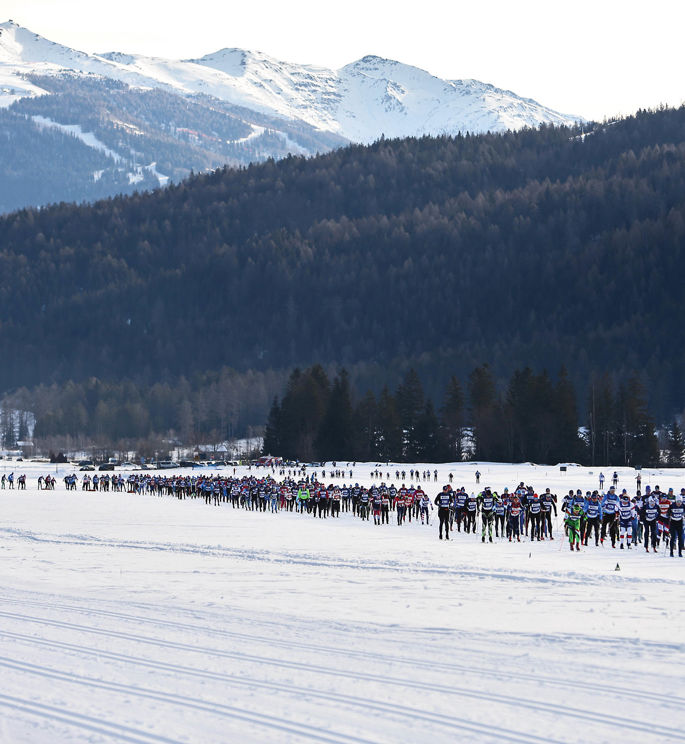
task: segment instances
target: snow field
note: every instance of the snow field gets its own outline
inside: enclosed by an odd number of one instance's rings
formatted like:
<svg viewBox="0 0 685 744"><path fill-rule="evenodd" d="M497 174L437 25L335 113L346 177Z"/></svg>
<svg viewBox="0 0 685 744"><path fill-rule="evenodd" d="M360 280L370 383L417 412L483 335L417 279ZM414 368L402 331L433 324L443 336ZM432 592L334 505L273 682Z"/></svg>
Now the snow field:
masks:
<svg viewBox="0 0 685 744"><path fill-rule="evenodd" d="M534 742L685 741L683 562L658 554L591 547L571 555L560 529L554 542L481 544L479 536L455 534L450 542L437 540L437 525L404 524L378 527L344 513L336 521L291 513L258 513L157 496L64 491L61 478L73 468L6 462L0 470L28 473L27 491L0 491L0 743L56 742ZM474 488L473 472L481 470L481 486L513 488L520 480L558 492L595 486L598 471L576 468L562 475L557 468L474 464L440 467L439 482L421 485L433 497L452 470L455 484ZM667 488L683 482L683 472L643 473L643 482ZM58 480L56 491L36 491L36 477L51 471ZM355 466L355 482L368 483L373 465ZM620 470L619 488L626 487L634 471Z"/></svg>

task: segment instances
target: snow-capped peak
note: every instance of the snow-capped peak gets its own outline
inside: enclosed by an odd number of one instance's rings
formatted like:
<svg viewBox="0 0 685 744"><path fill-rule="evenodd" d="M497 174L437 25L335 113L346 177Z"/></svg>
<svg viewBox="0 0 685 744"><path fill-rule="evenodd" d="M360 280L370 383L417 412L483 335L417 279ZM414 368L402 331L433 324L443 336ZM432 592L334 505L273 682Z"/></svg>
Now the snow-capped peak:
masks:
<svg viewBox="0 0 685 744"><path fill-rule="evenodd" d="M0 98L0 105L9 103L19 95L33 95L42 92L23 78L26 73L55 74L67 71L113 78L134 86L165 88L183 94L203 93L228 102L287 119L303 121L319 129L333 132L353 141L369 143L382 135L395 137L464 132L499 131L549 123L572 123L578 119L555 112L532 100L475 80L444 80L416 67L370 54L337 70L280 61L261 52L230 48L222 49L197 59L170 60L113 52L101 55L90 55L47 40L9 20L0 25L0 89L9 87L14 93Z"/></svg>
<svg viewBox="0 0 685 744"><path fill-rule="evenodd" d="M56 65L61 67L74 63L79 66L88 59L88 55L57 43L49 40L12 21L0 24L0 63L34 64L39 63Z"/></svg>
<svg viewBox="0 0 685 744"><path fill-rule="evenodd" d="M357 60L346 65L340 69L349 71L356 70L366 72L381 72L395 68L399 65L403 67L402 63L375 55L367 55Z"/></svg>
<svg viewBox="0 0 685 744"><path fill-rule="evenodd" d="M249 51L235 48L225 48L204 56L198 59L193 59L185 60L189 63L203 65L219 70L235 77L240 76L244 73L248 57L255 56Z"/></svg>

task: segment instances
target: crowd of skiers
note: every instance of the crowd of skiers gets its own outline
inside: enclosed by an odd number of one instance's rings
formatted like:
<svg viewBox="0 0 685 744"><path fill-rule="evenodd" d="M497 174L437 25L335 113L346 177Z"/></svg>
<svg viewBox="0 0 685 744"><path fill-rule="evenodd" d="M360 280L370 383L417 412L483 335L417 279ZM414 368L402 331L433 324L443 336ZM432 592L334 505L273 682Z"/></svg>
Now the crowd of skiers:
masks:
<svg viewBox="0 0 685 744"><path fill-rule="evenodd" d="M208 504L230 504L235 508L274 513L285 510L322 519L337 518L346 513L379 526L392 523L400 526L413 520L428 525L437 506L438 538L449 540L450 531L479 534L482 542L493 542L493 537L519 542L523 539L534 541L554 540L554 519L561 512L570 549L576 551L592 542L597 546L610 543L612 548L629 549L642 544L646 552L656 552L659 545L670 546L670 554L683 556L685 499L685 487L676 495L672 487L666 492L647 486L643 495L638 484L636 495L631 497L625 488L619 493L615 484L606 491L569 491L561 500L547 488L540 493L522 483L511 491L506 487L500 494L488 487L475 493L446 483L434 498L426 493L420 484L407 486L372 481L371 486L326 484L313 475L306 477L287 476L279 482L269 475L222 476L146 474L83 475L81 489L91 491L122 491L180 498L202 498ZM67 490L76 490L78 477L74 473L63 478ZM40 476L38 488L54 489L54 478ZM2 476L2 487L14 488L14 475ZM19 488L25 488L26 476L18 476Z"/></svg>
<svg viewBox="0 0 685 744"><path fill-rule="evenodd" d="M619 541L621 549L643 544L646 551L651 548L655 553L661 541L670 545L670 556L677 548L679 557L683 557L685 498L685 488L681 489L679 494L675 494L672 487L666 492L661 491L657 485L653 491L650 486L646 486L644 495L640 491L632 498L624 488L620 494L613 484L605 495L594 491L585 495L579 490L574 495L571 490L565 498L566 520L571 548L580 549L580 541L587 545L594 533L595 546L609 537L613 549Z"/></svg>
<svg viewBox="0 0 685 744"><path fill-rule="evenodd" d="M11 489L15 489L15 476L13 472L7 474L3 474L0 480L0 486L3 490L6 488ZM22 490L26 490L26 474L17 476L16 483L17 489Z"/></svg>
<svg viewBox="0 0 685 744"><path fill-rule="evenodd" d="M646 486L644 495L639 491L632 499L625 488L619 493L613 484L607 492L571 490L563 498L559 508L564 515L564 526L571 550L580 551L581 544L585 546L594 538L596 547L609 539L612 548L629 549L642 543L646 552L656 552L661 541L670 546L671 557L677 547L679 557L683 557L685 502L685 487L676 495L671 487L666 493ZM522 533L533 540L554 540L552 514L557 515L557 496L548 488L540 495L531 487L521 483L511 494L506 487L500 496L487 487L477 495L466 496L463 489L455 493L448 484L435 499L439 507L440 527L439 535L442 540L443 526L447 540L453 516L459 528L465 505L467 509L467 524L475 525L475 516L480 516L482 541L492 541L493 523L496 537L504 533L505 525L507 539L520 541Z"/></svg>

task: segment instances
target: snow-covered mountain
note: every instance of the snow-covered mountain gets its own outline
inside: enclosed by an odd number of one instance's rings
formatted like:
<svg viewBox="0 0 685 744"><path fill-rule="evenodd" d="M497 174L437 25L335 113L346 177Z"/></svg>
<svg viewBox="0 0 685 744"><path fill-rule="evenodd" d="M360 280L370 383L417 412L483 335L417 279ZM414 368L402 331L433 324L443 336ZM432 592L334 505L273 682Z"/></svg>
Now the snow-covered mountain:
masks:
<svg viewBox="0 0 685 744"><path fill-rule="evenodd" d="M297 65L278 61L263 54L234 49L226 49L184 64L207 67L223 75L212 80L217 86L213 94L244 105L307 121L317 127L335 132L352 141L367 143L375 140L382 134L389 137L453 134L459 132L502 131L547 123L566 124L576 122L579 117L564 115L515 94L475 80L442 80L419 68L374 56L367 56L336 71L318 67Z"/></svg>
<svg viewBox="0 0 685 744"><path fill-rule="evenodd" d="M239 165L293 153L311 155L351 142L370 143L379 138L513 130L547 123L572 124L580 118L556 112L532 100L475 80L442 80L419 68L369 55L338 70L279 61L259 52L227 48L197 59L175 60L117 53L88 54L48 40L9 20L0 25L0 130L6 132L9 144L0 139L0 153L15 181L32 160L55 161L49 148L67 149L63 137L78 138L78 148L91 148L90 154L69 152L67 167L81 163L82 172L70 174L72 190L61 193L58 183L34 196L19 196L23 185L6 180L9 202L0 191L0 212L26 204L40 204L59 199L88 199L121 191L123 186L146 188L224 164Z"/></svg>
<svg viewBox="0 0 685 744"><path fill-rule="evenodd" d="M235 49L224 49L198 59L182 61L114 53L91 55L49 41L10 21L0 25L0 70L2 85L15 88L14 96L38 93L35 87L20 77L27 72L53 74L64 71L102 75L134 86L161 87L185 94L201 93L264 113L307 122L317 128L334 132L352 141L371 142L382 134L387 137L464 132L500 131L549 123L560 124L573 123L579 117L560 114L532 100L475 80L442 80L419 68L374 56L367 56L337 70L278 61L262 53Z"/></svg>

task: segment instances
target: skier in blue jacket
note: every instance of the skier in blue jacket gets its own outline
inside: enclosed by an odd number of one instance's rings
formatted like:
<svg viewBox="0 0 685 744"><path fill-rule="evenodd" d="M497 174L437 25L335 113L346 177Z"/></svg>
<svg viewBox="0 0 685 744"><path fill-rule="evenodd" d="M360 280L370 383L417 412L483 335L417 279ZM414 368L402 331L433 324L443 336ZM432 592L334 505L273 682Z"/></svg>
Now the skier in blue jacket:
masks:
<svg viewBox="0 0 685 744"><path fill-rule="evenodd" d="M595 538L595 544L599 545L600 527L602 519L602 507L597 490L593 492L585 501L584 507L585 519L584 546L587 546L589 538L594 528Z"/></svg>

